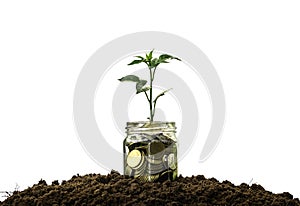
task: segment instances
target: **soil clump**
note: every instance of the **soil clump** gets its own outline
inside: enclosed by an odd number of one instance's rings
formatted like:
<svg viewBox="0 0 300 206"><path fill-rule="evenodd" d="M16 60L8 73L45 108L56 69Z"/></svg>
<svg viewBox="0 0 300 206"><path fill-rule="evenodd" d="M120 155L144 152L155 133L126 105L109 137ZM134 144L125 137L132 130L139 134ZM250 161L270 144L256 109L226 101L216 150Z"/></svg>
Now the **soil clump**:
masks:
<svg viewBox="0 0 300 206"><path fill-rule="evenodd" d="M113 171L109 175L91 174L82 176L78 175L72 177L70 180L61 182L55 181L48 185L45 180L41 180L36 184L22 191L16 191L4 201L0 202L0 206L76 206L117 205L168 205L172 206L183 205L222 206L256 206L260 205L271 206L300 206L300 202L298 198L294 198L290 193L286 192L275 194L266 190L261 186L257 184L248 185L244 183L237 186L228 181L220 182L214 178L206 178L202 175L187 177L180 176L174 181L167 180L162 182L143 182L137 179L130 177L121 175L117 172Z"/></svg>

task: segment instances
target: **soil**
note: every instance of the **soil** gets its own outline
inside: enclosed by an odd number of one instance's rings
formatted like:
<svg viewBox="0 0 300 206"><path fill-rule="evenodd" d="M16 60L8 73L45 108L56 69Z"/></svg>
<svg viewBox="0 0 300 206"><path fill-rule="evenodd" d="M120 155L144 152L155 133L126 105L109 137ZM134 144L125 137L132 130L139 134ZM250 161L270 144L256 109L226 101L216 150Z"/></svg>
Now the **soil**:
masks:
<svg viewBox="0 0 300 206"><path fill-rule="evenodd" d="M113 170L109 175L91 174L83 176L78 175L74 176L68 181L62 181L61 185L58 181L53 181L52 184L47 185L46 181L41 180L36 184L23 191L15 191L12 196L8 197L4 202L0 202L0 206L12 206L16 205L21 206L71 206L116 205L170 205L174 206L179 205L223 206L232 206L236 205L241 206L255 205L278 206L300 206L300 202L298 198L294 199L292 195L286 192L278 194L274 194L266 190L261 186L257 184L248 185L244 183L237 186L228 181L219 182L214 178L207 179L202 175L187 177L180 176L174 181L167 180L162 182L142 182L131 177L121 175Z"/></svg>

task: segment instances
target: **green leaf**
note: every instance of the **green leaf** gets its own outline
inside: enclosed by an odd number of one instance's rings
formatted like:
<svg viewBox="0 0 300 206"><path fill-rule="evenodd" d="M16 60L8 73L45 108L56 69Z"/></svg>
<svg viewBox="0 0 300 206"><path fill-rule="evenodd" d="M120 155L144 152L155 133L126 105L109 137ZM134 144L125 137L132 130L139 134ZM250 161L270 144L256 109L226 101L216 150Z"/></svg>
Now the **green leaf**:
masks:
<svg viewBox="0 0 300 206"><path fill-rule="evenodd" d="M118 80L122 82L126 81L133 82L138 82L136 83L140 82L140 80L138 76L132 75L128 75L126 76L125 76L119 79Z"/></svg>
<svg viewBox="0 0 300 206"><path fill-rule="evenodd" d="M166 95L164 94L172 89L172 88L169 89L162 92L155 98L153 102L154 102L155 105L159 97L164 96L162 95Z"/></svg>
<svg viewBox="0 0 300 206"><path fill-rule="evenodd" d="M137 94L143 92L145 92L149 90L150 90L151 87L149 86L145 86L147 87L144 87L140 90L135 93Z"/></svg>
<svg viewBox="0 0 300 206"><path fill-rule="evenodd" d="M131 65L138 64L144 61L144 59L139 59L141 60L134 60L130 63L127 65Z"/></svg>
<svg viewBox="0 0 300 206"><path fill-rule="evenodd" d="M155 58L150 62L150 68L149 66L150 69L158 66L159 64L159 59Z"/></svg>
<svg viewBox="0 0 300 206"><path fill-rule="evenodd" d="M152 58L152 56L154 49L150 51L149 55L148 56L150 61Z"/></svg>
<svg viewBox="0 0 300 206"><path fill-rule="evenodd" d="M147 81L145 80L140 80L140 81L136 83L136 89L137 93L142 90L143 86L146 85Z"/></svg>
<svg viewBox="0 0 300 206"><path fill-rule="evenodd" d="M141 56L140 56L134 56L142 60L145 58Z"/></svg>
<svg viewBox="0 0 300 206"><path fill-rule="evenodd" d="M168 54L163 54L159 56L159 59L160 63L167 63L164 61L170 59L170 60L174 59L180 61L182 60L176 57L174 57Z"/></svg>
<svg viewBox="0 0 300 206"><path fill-rule="evenodd" d="M151 62L153 53L154 50L152 50L147 54L146 52L146 61Z"/></svg>
<svg viewBox="0 0 300 206"><path fill-rule="evenodd" d="M163 54L159 56L159 59L165 59L172 58L172 56L167 54Z"/></svg>

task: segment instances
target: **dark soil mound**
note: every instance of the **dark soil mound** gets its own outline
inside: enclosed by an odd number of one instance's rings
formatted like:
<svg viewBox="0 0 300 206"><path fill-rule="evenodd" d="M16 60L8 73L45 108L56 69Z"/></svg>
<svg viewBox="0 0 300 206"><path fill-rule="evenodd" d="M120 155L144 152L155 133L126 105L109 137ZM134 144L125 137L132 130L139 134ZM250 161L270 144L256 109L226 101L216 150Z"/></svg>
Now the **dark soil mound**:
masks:
<svg viewBox="0 0 300 206"><path fill-rule="evenodd" d="M60 185L57 180L48 186L44 180L21 192L16 192L10 197L0 204L0 206L12 206L16 205L25 206L37 205L42 206L58 206L81 205L79 206L98 205L192 205L210 206L227 205L236 205L245 206L249 205L284 206L300 206L300 202L298 198L294 199L292 195L285 192L281 194L274 194L265 190L262 186L255 184L251 186L244 183L238 186L234 185L228 181L220 182L213 178L207 179L201 175L189 177L185 177L180 176L177 180L172 182L168 180L163 182L149 183L144 183L130 177L123 176L116 172L111 172L111 174L105 175L93 174L82 176L73 176L69 181L64 181Z"/></svg>

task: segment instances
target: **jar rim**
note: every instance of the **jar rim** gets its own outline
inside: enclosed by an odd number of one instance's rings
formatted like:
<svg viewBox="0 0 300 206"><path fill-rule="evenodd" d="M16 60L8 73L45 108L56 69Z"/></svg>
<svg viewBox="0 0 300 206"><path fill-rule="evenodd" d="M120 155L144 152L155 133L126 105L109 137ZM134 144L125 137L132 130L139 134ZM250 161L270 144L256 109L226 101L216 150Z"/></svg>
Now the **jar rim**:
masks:
<svg viewBox="0 0 300 206"><path fill-rule="evenodd" d="M131 122L127 122L127 126L129 124L144 124L148 123L155 124L175 124L175 122L173 121L151 121L153 122L149 121L133 121Z"/></svg>
<svg viewBox="0 0 300 206"><path fill-rule="evenodd" d="M176 132L176 129L175 122L163 121L151 121L153 122L147 121L137 121L133 122L127 122L127 126L126 127L127 133L144 132L151 132L149 133L158 132Z"/></svg>

